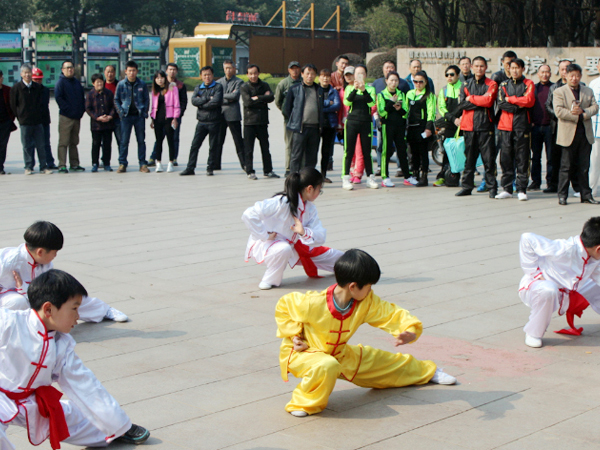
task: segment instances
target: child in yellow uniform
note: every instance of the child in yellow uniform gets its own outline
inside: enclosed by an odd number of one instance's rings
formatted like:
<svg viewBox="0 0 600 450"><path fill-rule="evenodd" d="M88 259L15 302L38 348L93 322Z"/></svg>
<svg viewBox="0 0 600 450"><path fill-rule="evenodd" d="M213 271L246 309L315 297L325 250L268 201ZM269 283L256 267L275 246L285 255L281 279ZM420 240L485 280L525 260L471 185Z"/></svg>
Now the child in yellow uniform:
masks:
<svg viewBox="0 0 600 450"><path fill-rule="evenodd" d="M322 292L291 293L281 298L276 307L277 336L283 339L280 351L282 378L287 382L288 372L302 380L293 392L291 401L286 405L286 411L298 417L319 413L327 406L328 399L338 378L345 379L359 386L369 388L385 388L425 384L429 382L441 384L455 384L457 379L436 368L433 361L421 361L408 354L392 353L368 346L347 344L351 337L364 322L381 329L396 337L396 346L414 342L422 333L422 323L407 311L382 300L371 291L371 286L379 281L380 269L375 259L362 250L352 249L339 258L334 267L337 284Z"/></svg>

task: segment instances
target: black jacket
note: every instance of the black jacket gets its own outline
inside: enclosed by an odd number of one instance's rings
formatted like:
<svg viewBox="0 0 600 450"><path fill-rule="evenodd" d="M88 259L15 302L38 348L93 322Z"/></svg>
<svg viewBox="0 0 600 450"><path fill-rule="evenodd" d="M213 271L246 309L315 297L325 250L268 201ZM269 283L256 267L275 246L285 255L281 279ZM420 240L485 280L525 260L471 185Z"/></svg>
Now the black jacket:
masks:
<svg viewBox="0 0 600 450"><path fill-rule="evenodd" d="M39 125L43 123L43 112L45 107L43 104L43 90L40 84L32 82L29 89L22 80L13 86L10 92L10 101L12 110L18 120L20 125Z"/></svg>
<svg viewBox="0 0 600 450"><path fill-rule="evenodd" d="M242 119L239 102L240 96L240 89L244 82L236 76L234 76L229 80L225 77L220 78L217 82L223 86L224 98L222 108L222 112L224 119L228 122L241 121Z"/></svg>
<svg viewBox="0 0 600 450"><path fill-rule="evenodd" d="M223 89L222 85L213 80L211 84L207 86L203 83L195 88L191 101L192 105L198 107L197 116L197 121L204 123L220 122L221 118L221 108L223 101Z"/></svg>
<svg viewBox="0 0 600 450"><path fill-rule="evenodd" d="M318 126L322 127L324 122L323 117L323 106L324 102L323 97L323 91L319 89L319 85L314 83L310 86L305 85L303 82L291 86L286 96L282 110L283 115L287 122L287 128L294 132L302 133L303 129L303 118L306 94L305 89L314 89L316 96L318 112Z"/></svg>
<svg viewBox="0 0 600 450"><path fill-rule="evenodd" d="M265 82L259 79L257 83L255 84L248 82L244 83L240 89L243 104L244 126L257 125L267 125L269 121L268 115L269 111L268 104L274 101L274 95L269 85ZM258 97L258 100L253 100L252 97ZM267 96L266 92L270 92Z"/></svg>
<svg viewBox="0 0 600 450"><path fill-rule="evenodd" d="M565 85L566 84L560 78L558 81L551 86L545 106L546 110L548 113L552 121L556 123L557 122L557 118L554 112L553 105L553 94L556 89Z"/></svg>

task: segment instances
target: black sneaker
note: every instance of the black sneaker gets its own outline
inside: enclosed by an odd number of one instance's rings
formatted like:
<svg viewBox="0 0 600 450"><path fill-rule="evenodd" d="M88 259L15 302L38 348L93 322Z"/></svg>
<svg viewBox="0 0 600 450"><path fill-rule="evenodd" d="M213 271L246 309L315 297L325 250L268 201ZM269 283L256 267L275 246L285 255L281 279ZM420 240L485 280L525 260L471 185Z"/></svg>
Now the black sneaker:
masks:
<svg viewBox="0 0 600 450"><path fill-rule="evenodd" d="M540 184L533 182L527 187L527 190L534 191L539 191L541 187Z"/></svg>
<svg viewBox="0 0 600 450"><path fill-rule="evenodd" d="M132 424L131 428L123 435L116 439L129 444L138 445L144 443L150 436L150 432L146 429L142 427L135 424Z"/></svg>
<svg viewBox="0 0 600 450"><path fill-rule="evenodd" d="M176 159L175 158L172 162L173 166L178 166L178 163Z"/></svg>
<svg viewBox="0 0 600 450"><path fill-rule="evenodd" d="M206 175L209 176L213 176L214 174L214 173L213 169L209 168L207 168Z"/></svg>
<svg viewBox="0 0 600 450"><path fill-rule="evenodd" d="M147 166L150 167L155 167L156 165L156 163L154 159L149 159L148 162Z"/></svg>
<svg viewBox="0 0 600 450"><path fill-rule="evenodd" d="M281 177L273 172L268 172L270 173L264 174L265 179L266 178L279 178Z"/></svg>
<svg viewBox="0 0 600 450"><path fill-rule="evenodd" d="M73 172L82 172L86 169L81 166L72 167L71 165L70 170Z"/></svg>
<svg viewBox="0 0 600 450"><path fill-rule="evenodd" d="M194 169L186 168L180 174L180 176L195 175L195 173Z"/></svg>
<svg viewBox="0 0 600 450"><path fill-rule="evenodd" d="M557 187L549 187L545 189L544 188L543 193L556 193L558 192Z"/></svg>

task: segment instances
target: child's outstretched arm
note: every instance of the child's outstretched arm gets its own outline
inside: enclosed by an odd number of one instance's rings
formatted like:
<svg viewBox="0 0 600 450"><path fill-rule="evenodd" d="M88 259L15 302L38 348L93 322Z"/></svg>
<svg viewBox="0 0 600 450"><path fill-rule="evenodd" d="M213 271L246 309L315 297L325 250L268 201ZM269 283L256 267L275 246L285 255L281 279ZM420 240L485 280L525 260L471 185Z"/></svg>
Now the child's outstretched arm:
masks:
<svg viewBox="0 0 600 450"><path fill-rule="evenodd" d="M372 298L368 314L365 319L365 322L374 327L379 328L387 332L396 338L396 346L413 342L420 337L423 327L420 321L406 310L399 307L394 304L382 300L376 295L371 293Z"/></svg>

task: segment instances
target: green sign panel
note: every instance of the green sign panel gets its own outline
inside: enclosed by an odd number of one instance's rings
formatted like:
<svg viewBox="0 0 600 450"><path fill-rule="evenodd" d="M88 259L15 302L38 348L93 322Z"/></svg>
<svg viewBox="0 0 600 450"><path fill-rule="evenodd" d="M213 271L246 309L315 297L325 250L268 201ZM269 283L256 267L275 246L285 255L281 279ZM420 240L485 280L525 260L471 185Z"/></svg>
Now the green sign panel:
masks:
<svg viewBox="0 0 600 450"><path fill-rule="evenodd" d="M118 77L119 60L115 58L116 59L88 59L87 64L87 72L86 81L88 86L92 86L92 80L91 82L92 75L99 73L104 74L105 67L109 65L113 65L117 70L117 75Z"/></svg>
<svg viewBox="0 0 600 450"><path fill-rule="evenodd" d="M229 47L212 47L212 64L214 72L215 78L219 78L224 76L223 62L228 59L232 59L233 53L233 48Z"/></svg>
<svg viewBox="0 0 600 450"><path fill-rule="evenodd" d="M35 41L37 53L38 52L71 53L73 50L72 33L58 33L36 32Z"/></svg>
<svg viewBox="0 0 600 450"><path fill-rule="evenodd" d="M193 47L191 48L174 48L174 61L178 66L178 72L179 76L196 78L200 77L200 47Z"/></svg>
<svg viewBox="0 0 600 450"><path fill-rule="evenodd" d="M3 72L4 82L5 85L11 86L17 82L21 79L20 74L21 61L0 61L0 70Z"/></svg>
<svg viewBox="0 0 600 450"><path fill-rule="evenodd" d="M36 65L43 71L44 76L43 81L43 85L49 88L54 88L57 81L61 73L62 63L63 65L63 60L39 60Z"/></svg>
<svg viewBox="0 0 600 450"><path fill-rule="evenodd" d="M138 65L138 77L143 81L148 84L150 89L154 75L160 68L160 59L134 59Z"/></svg>

